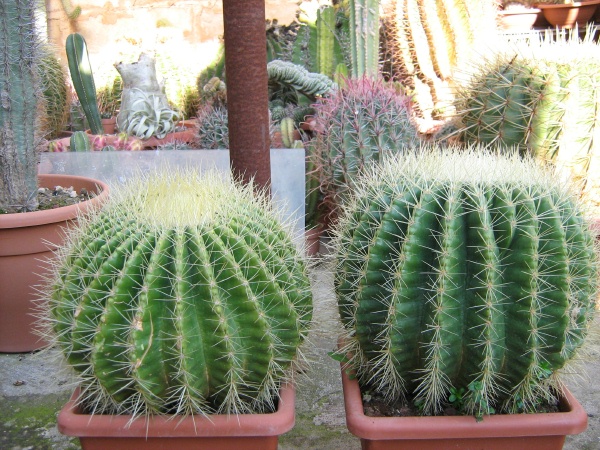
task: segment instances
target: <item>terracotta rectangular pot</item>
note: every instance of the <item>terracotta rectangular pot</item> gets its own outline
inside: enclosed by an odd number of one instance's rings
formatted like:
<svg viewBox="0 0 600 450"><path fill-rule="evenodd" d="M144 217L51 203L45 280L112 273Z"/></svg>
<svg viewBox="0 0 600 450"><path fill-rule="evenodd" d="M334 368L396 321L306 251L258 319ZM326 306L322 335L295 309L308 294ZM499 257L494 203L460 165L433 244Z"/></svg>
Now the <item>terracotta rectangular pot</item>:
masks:
<svg viewBox="0 0 600 450"><path fill-rule="evenodd" d="M357 379L351 379L342 369L342 378L347 426L350 432L360 438L363 450L432 450L451 449L474 450L499 450L503 449L518 450L559 450L563 448L566 435L582 433L587 427L587 413L567 389L560 401L561 412L553 413L503 415L484 416L483 420L479 422L472 416L400 417L368 417L364 413L361 393Z"/></svg>
<svg viewBox="0 0 600 450"><path fill-rule="evenodd" d="M177 450L196 449L219 450L276 450L278 446L278 437L292 428L295 422L295 388L290 384L281 387L277 412L265 414L213 415L208 417L190 416L181 419L158 416L137 419L130 423L131 415L91 415L82 413L76 405L79 389L75 391L70 400L61 410L58 417L58 428L61 433L79 438L83 450L147 450L170 449Z"/></svg>

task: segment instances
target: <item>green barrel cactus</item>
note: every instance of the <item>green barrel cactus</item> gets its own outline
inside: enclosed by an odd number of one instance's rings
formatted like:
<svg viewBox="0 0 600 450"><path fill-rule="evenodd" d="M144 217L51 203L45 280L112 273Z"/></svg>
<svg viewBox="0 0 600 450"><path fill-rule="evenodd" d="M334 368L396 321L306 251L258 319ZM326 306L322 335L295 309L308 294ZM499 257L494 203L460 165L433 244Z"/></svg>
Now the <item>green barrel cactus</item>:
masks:
<svg viewBox="0 0 600 450"><path fill-rule="evenodd" d="M83 131L75 131L71 136L69 141L70 143L70 152L78 152L93 151L94 148L90 139L87 133Z"/></svg>
<svg viewBox="0 0 600 450"><path fill-rule="evenodd" d="M337 238L335 290L353 364L362 383L370 385L392 399L410 396L424 414L439 414L453 392L464 392L465 410L478 416L495 411L532 410L541 398L549 398L560 386L557 373L581 346L593 318L598 290L598 265L593 236L570 189L530 160L521 160L517 155L503 156L483 153L480 147L460 152L449 150L425 149L422 155L408 154L389 161L362 180L340 223Z"/></svg>
<svg viewBox="0 0 600 450"><path fill-rule="evenodd" d="M273 405L281 382L291 376L290 369L307 334L312 314L312 298L305 265L301 254L265 197L254 193L254 186L239 186L212 172L202 175L191 171L157 174L132 183L112 197L99 213L73 234L57 265L47 296L48 324L66 358L82 378L84 407L99 412L143 414L206 414L211 412L234 413L269 410Z"/></svg>
<svg viewBox="0 0 600 450"><path fill-rule="evenodd" d="M367 77L357 79L348 79L345 87L322 99L315 106L317 135L314 141L315 149L311 157L316 159L313 164L319 175L321 188L326 206L333 214L352 188L354 181L369 165L377 163L389 155L415 147L419 140L418 130L412 119L409 98L398 94L391 86Z"/></svg>

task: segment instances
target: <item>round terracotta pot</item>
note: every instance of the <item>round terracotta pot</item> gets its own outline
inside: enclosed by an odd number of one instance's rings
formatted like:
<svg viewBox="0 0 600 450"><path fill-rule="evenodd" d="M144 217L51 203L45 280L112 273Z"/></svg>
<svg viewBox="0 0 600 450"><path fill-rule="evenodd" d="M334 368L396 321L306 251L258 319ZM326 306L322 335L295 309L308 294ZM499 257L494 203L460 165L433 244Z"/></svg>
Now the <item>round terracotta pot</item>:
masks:
<svg viewBox="0 0 600 450"><path fill-rule="evenodd" d="M500 28L505 31L513 31L518 32L531 30L534 25L538 20L538 15L541 15L541 10L537 8L528 8L530 9L516 10L506 10L498 11L498 23Z"/></svg>
<svg viewBox="0 0 600 450"><path fill-rule="evenodd" d="M34 333L35 323L35 300L37 296L36 287L40 285L48 271L48 263L55 251L64 241L64 228L75 223L78 216L98 207L108 198L109 188L105 183L90 178L68 175L39 175L39 185L43 187L64 186L72 186L78 191L84 187L91 192L100 192L95 198L78 204L49 210L24 213L0 215L0 352L14 353L32 351L43 347L47 343Z"/></svg>
<svg viewBox="0 0 600 450"><path fill-rule="evenodd" d="M320 249L320 237L323 232L324 228L321 224L316 227L312 228L305 231L305 250L306 256L311 257L315 256L319 253Z"/></svg>
<svg viewBox="0 0 600 450"><path fill-rule="evenodd" d="M111 135L115 133L116 129L116 117L109 117L111 118L101 119L101 121L103 128L105 134Z"/></svg>
<svg viewBox="0 0 600 450"><path fill-rule="evenodd" d="M544 16L551 25L562 28L572 28L576 25L584 28L586 24L591 21L595 13L600 0L589 0L584 2L577 2L570 4L545 4L541 3L534 5L541 10Z"/></svg>

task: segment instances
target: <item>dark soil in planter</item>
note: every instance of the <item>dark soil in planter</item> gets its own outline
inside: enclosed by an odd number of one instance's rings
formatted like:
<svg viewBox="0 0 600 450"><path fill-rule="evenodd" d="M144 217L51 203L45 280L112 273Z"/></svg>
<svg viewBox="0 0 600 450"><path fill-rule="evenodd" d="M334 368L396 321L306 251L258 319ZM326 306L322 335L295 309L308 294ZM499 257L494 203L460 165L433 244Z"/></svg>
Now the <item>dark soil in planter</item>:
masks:
<svg viewBox="0 0 600 450"><path fill-rule="evenodd" d="M414 404L413 398L402 399L392 402L385 399L383 395L370 390L361 388L364 410L364 415L371 417L410 417L421 416L419 410ZM546 402L540 403L535 411L541 413L560 412L558 400L552 403ZM440 416L458 416L467 414L457 409L449 403L444 409Z"/></svg>

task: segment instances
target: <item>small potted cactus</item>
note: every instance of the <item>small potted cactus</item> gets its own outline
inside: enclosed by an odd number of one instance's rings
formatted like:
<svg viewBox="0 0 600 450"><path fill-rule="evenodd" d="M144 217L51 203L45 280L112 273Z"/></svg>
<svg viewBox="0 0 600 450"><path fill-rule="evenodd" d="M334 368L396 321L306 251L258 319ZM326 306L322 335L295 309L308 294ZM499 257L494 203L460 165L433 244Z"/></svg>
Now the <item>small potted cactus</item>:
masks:
<svg viewBox="0 0 600 450"><path fill-rule="evenodd" d="M252 185L240 186L212 172L203 175L190 170L150 175L134 181L116 192L104 209L72 233L50 280L42 308L44 317L41 322L79 376L81 385L57 418L60 432L79 437L83 448L133 449L151 445L182 449L203 445L212 449L238 448L277 449L278 435L290 430L294 423L294 393L291 375L312 318L312 297L304 260L264 194L255 194Z"/></svg>
<svg viewBox="0 0 600 450"><path fill-rule="evenodd" d="M587 414L560 381L559 374L584 341L593 318L598 290L598 261L592 233L571 190L531 160L523 160L517 155L486 154L480 146L464 150L431 148L388 161L357 183L353 199L346 207L337 229L335 290L345 334L336 357L344 360L343 380L348 428L363 440L363 449L503 448L561 449L566 435L582 432L587 426ZM367 417L363 412L363 395L380 396L387 402L405 398L405 406L426 417ZM533 414L545 402L557 405L558 411ZM443 416L450 407L464 415Z"/></svg>

